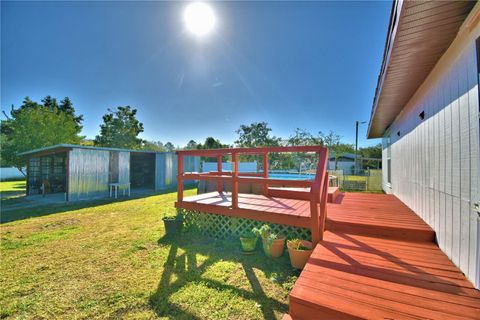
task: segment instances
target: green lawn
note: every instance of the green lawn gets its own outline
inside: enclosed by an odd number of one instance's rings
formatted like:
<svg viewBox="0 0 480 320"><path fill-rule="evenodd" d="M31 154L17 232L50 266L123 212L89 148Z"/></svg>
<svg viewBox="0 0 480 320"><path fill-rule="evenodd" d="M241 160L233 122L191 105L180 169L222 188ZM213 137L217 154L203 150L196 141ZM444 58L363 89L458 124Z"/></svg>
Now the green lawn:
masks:
<svg viewBox="0 0 480 320"><path fill-rule="evenodd" d="M19 181L8 181L0 182L0 190L1 200L5 199L17 197L24 196L25 194L26 183L24 179Z"/></svg>
<svg viewBox="0 0 480 320"><path fill-rule="evenodd" d="M188 232L173 238L165 237L163 224L161 218L167 208L171 208L176 197L175 192L130 200L110 202L106 200L65 205L16 208L8 211L8 220L24 219L1 224L0 301L0 317L5 318L61 318L190 319L278 319L288 310L287 295L298 274L292 270L286 256L276 260L265 257L260 250L251 256L241 255L237 241L218 241ZM17 184L3 181L0 185L3 192L17 188ZM194 194L196 190L187 190L186 195ZM29 216L34 218L22 219Z"/></svg>

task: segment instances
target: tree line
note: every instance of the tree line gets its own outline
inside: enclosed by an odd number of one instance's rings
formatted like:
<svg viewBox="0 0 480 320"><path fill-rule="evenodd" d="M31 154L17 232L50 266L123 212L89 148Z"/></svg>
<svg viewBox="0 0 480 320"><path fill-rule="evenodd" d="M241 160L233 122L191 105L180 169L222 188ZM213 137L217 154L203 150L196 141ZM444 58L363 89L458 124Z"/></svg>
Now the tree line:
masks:
<svg viewBox="0 0 480 320"><path fill-rule="evenodd" d="M297 128L292 135L285 139L272 135L272 130L266 122L257 122L247 125L241 125L236 132L238 136L233 145L223 143L213 137L209 137L203 142L197 142L191 139L184 147L176 146L171 142L149 141L139 138L139 134L144 131L143 124L137 118L137 109L127 106L120 106L113 110L107 108L107 113L103 116L99 134L92 140L87 140L81 133L83 121L83 115L77 114L72 102L68 97L58 101L55 97L47 96L38 103L26 97L17 109L13 105L8 113L3 111L5 118L0 124L0 163L2 167L13 166L22 169L25 165L24 159L17 156L18 153L57 144L76 144L155 151L173 151L177 149L206 149L238 147L321 145L327 146L336 158L347 152L354 153L353 145L343 142L341 136L333 132L325 133L319 131L315 135L303 129ZM286 168L294 167L299 162L309 162L308 156L273 155L272 162L276 165ZM359 154L364 157L381 158L381 145L377 146L359 149ZM255 156L244 156L246 160L257 160Z"/></svg>

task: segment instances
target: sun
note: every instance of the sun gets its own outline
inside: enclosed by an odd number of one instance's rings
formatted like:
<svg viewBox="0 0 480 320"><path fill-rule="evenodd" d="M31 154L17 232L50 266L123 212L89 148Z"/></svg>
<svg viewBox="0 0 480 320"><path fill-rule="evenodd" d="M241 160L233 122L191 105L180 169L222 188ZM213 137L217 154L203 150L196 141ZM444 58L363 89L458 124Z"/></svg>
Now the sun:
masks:
<svg viewBox="0 0 480 320"><path fill-rule="evenodd" d="M215 14L210 6L202 2L195 2L190 4L185 8L183 17L187 30L193 34L200 37L204 36L212 32L215 26L216 22Z"/></svg>

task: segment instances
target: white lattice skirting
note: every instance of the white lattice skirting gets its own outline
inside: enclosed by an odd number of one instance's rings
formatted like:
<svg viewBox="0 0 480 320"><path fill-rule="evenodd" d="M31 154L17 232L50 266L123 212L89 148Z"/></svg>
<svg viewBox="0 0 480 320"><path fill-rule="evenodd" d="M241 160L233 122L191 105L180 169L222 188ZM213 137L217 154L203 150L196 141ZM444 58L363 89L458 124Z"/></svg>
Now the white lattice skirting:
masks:
<svg viewBox="0 0 480 320"><path fill-rule="evenodd" d="M207 213L191 210L181 209L177 209L179 214L183 214L184 225L187 230L196 230L203 234L217 238L222 239L238 237L246 231L250 231L255 227L259 228L264 224L268 224L271 228L273 232L296 238L307 240L311 241L311 233L309 229L305 228L296 227L280 224L276 224L253 220Z"/></svg>

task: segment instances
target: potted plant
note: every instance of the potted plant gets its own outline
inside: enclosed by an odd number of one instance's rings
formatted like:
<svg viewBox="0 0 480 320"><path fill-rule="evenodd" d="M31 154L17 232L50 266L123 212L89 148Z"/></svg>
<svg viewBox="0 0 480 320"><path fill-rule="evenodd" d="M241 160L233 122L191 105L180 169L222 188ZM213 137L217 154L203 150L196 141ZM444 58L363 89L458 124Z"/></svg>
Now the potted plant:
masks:
<svg viewBox="0 0 480 320"><path fill-rule="evenodd" d="M246 253L252 252L255 250L258 237L254 232L250 231L245 231L247 232L242 233L240 237L241 247L242 245L242 250Z"/></svg>
<svg viewBox="0 0 480 320"><path fill-rule="evenodd" d="M286 237L284 235L273 233L268 225L263 225L260 229L254 228L253 232L262 237L263 249L266 255L270 257L277 258L283 254L285 242Z"/></svg>
<svg viewBox="0 0 480 320"><path fill-rule="evenodd" d="M308 241L299 239L293 239L287 241L287 246L289 254L292 267L298 269L302 269L305 265L313 250L312 247L312 243Z"/></svg>
<svg viewBox="0 0 480 320"><path fill-rule="evenodd" d="M177 214L177 212L173 212L175 213L168 213L161 219L163 220L166 232L167 235L179 233L182 228L183 224L183 218L181 214Z"/></svg>

